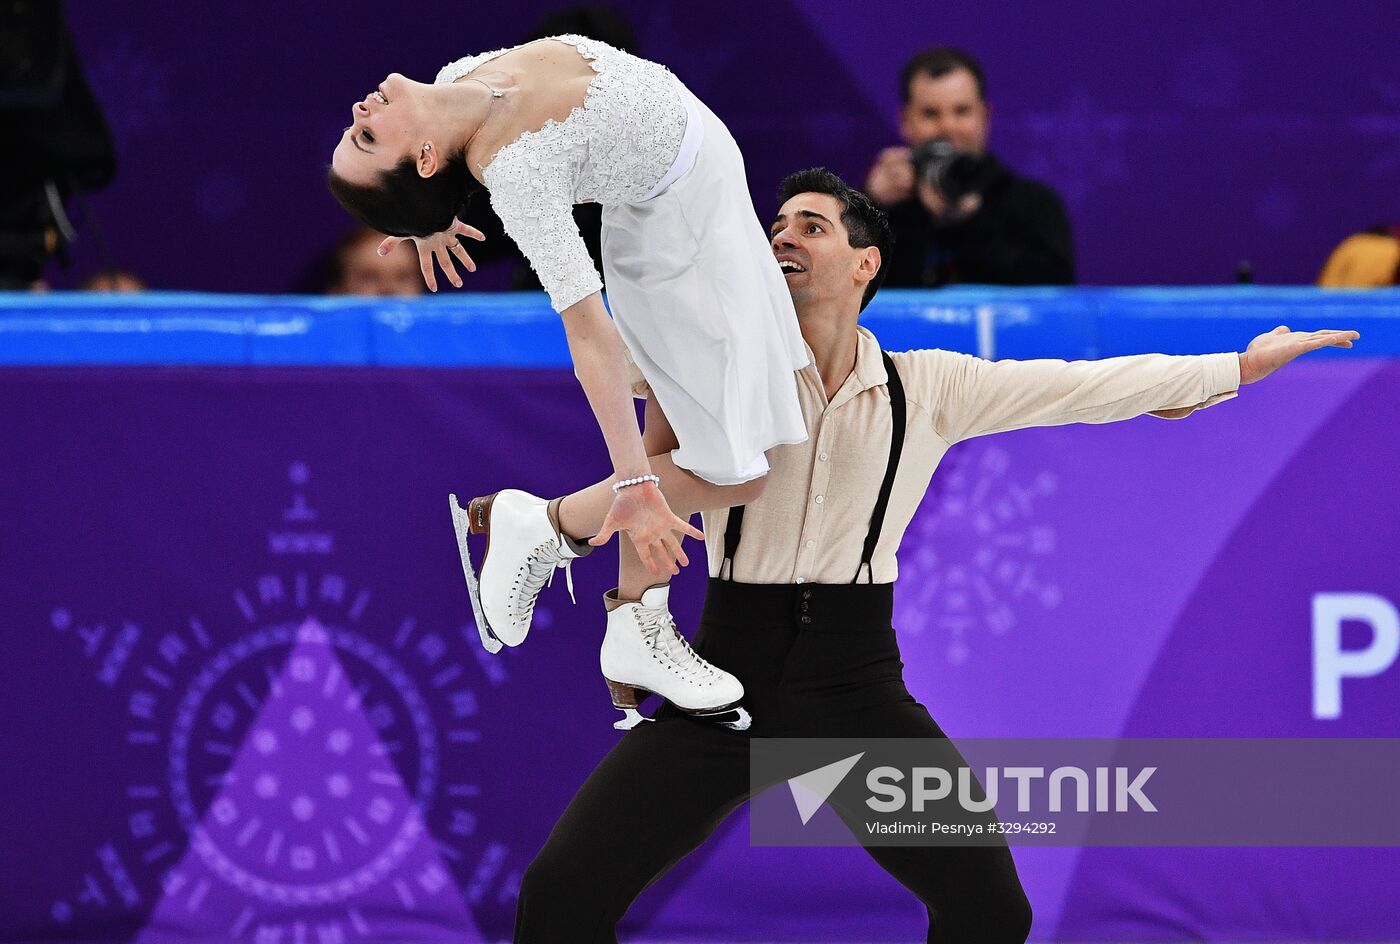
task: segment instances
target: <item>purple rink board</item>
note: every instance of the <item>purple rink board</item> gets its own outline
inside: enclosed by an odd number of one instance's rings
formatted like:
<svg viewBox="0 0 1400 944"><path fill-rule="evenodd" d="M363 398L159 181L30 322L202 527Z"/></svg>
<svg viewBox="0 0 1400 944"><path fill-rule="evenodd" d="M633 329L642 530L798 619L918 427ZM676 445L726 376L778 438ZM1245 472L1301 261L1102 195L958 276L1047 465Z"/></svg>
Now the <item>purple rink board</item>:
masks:
<svg viewBox="0 0 1400 944"><path fill-rule="evenodd" d="M485 940L509 937L518 878L576 787L618 736L595 661L613 552L577 564L577 607L558 584L545 592L528 645L490 658L476 643L444 499L512 486L552 495L605 471L605 452L575 381L566 370L95 368L13 368L0 373L4 568L0 569L5 884L0 892L0 941L144 941ZM1382 644L1384 618L1340 625L1341 649L1320 662L1314 652L1316 596L1362 594L1383 614L1398 605L1400 360L1303 361L1237 399L1187 419L1020 431L958 445L948 454L902 550L896 618L910 687L953 737L1393 737L1400 733L1400 662L1358 668ZM1024 848L1014 849L1041 940L1373 940L1400 937L1396 849ZM858 849L751 848L744 811L637 901L621 931L629 941L921 940L923 908ZM673 610L693 626L704 576L693 566L679 579ZM1336 691L1335 718L1317 717L1317 691Z"/></svg>

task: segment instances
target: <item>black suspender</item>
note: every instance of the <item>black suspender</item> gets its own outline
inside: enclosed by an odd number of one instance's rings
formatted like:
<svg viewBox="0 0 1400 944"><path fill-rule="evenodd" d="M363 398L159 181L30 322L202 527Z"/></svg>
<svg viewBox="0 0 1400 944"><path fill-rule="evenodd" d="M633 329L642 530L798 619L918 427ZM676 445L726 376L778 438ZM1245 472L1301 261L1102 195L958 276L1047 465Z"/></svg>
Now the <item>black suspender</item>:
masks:
<svg viewBox="0 0 1400 944"><path fill-rule="evenodd" d="M906 403L902 382L888 353L882 350L881 355L889 378L887 385L890 397L892 428L890 452L886 471L872 516L861 559L852 583L858 582L861 568L866 570L868 582L873 583L872 557L879 538L902 452L906 431Z"/></svg>
<svg viewBox="0 0 1400 944"><path fill-rule="evenodd" d="M907 406L902 382L891 358L882 350L881 355L888 376L887 387L889 393L892 422L890 451L886 470L872 515L860 562L852 583L858 582L861 570L865 569L869 582L873 583L871 560L880 536L890 496L902 453L907 423ZM719 574L720 579L732 579L733 558L740 543L744 506L736 506L730 509L724 540L724 555ZM729 578L725 573L726 564L729 569Z"/></svg>
<svg viewBox="0 0 1400 944"><path fill-rule="evenodd" d="M745 507L744 505L730 507L724 541L724 558L722 562L719 575L720 579L732 579L733 558L740 541L742 524ZM726 565L731 573L726 577L725 570Z"/></svg>

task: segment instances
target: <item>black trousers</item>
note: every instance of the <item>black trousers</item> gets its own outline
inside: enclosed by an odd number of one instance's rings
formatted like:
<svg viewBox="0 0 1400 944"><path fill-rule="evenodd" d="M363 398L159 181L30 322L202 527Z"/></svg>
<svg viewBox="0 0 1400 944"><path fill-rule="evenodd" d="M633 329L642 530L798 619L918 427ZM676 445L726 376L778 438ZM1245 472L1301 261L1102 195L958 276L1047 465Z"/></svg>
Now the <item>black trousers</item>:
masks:
<svg viewBox="0 0 1400 944"><path fill-rule="evenodd" d="M668 707L624 736L582 785L522 878L515 936L516 942L613 942L616 924L648 885L701 843L750 795L748 737L946 737L925 708L907 693L891 621L891 585L750 585L712 580L694 646L704 657L740 677L755 724L744 734L690 718ZM924 903L929 915L928 942L1022 943L1030 932L1031 912L1007 846L870 847L869 855Z"/></svg>

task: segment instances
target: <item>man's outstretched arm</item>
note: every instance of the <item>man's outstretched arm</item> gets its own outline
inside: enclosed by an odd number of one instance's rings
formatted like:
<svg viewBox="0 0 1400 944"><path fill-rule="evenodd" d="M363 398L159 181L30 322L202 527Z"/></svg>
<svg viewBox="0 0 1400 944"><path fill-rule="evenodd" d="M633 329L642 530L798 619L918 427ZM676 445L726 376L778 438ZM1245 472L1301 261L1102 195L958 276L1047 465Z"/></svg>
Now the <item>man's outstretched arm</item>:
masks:
<svg viewBox="0 0 1400 944"><path fill-rule="evenodd" d="M1359 333L1351 330L1323 330L1312 332L1293 332L1286 326L1281 325L1271 331L1257 336L1240 356L1240 386L1258 382L1302 354L1328 346L1351 348L1353 341L1359 339ZM1195 407L1184 407L1176 410L1151 411L1153 415L1171 419L1181 418L1193 411Z"/></svg>
<svg viewBox="0 0 1400 944"><path fill-rule="evenodd" d="M1292 332L1282 326L1253 340L1245 352L1183 356L1153 354L1075 361L1045 359L992 361L945 351L919 351L895 357L907 363L912 396L929 411L937 432L950 443L977 436L1024 427L1113 422L1149 413L1174 419L1235 396L1239 386L1260 380L1301 354L1325 346L1349 347L1359 335L1353 331Z"/></svg>

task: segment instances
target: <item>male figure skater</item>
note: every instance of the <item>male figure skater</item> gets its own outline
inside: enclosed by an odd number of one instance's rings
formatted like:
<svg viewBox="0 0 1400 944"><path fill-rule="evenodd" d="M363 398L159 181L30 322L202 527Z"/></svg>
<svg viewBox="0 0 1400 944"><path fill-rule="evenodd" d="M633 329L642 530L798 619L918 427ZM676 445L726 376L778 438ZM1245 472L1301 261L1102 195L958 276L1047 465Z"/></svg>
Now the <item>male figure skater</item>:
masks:
<svg viewBox="0 0 1400 944"><path fill-rule="evenodd" d="M1291 332L1284 326L1253 339L1245 352L1182 357L1152 354L1092 361L992 361L936 349L885 355L872 333L857 326L858 314L876 292L892 238L884 213L825 169L812 169L786 178L771 232L771 247L782 268L814 363L797 374L808 441L774 450L768 486L749 506L705 514L711 580L695 648L742 680L755 723L747 734L690 719L668 706L622 738L581 787L523 877L515 932L517 942L614 942L614 926L644 887L699 844L749 795L749 737L945 737L928 712L907 693L891 620L897 548L944 452L960 440L1014 428L1121 420L1147 413L1174 419L1230 398L1306 351L1329 345L1351 347L1354 331ZM1032 913L1005 845L967 847L873 847L867 852L926 905L930 942L1024 942ZM648 403L647 454L665 452L669 435ZM644 593L643 605L661 608L668 588L660 585Z"/></svg>

